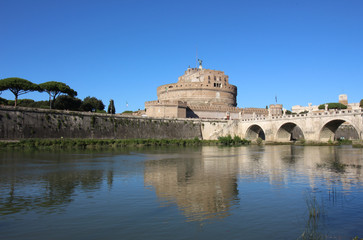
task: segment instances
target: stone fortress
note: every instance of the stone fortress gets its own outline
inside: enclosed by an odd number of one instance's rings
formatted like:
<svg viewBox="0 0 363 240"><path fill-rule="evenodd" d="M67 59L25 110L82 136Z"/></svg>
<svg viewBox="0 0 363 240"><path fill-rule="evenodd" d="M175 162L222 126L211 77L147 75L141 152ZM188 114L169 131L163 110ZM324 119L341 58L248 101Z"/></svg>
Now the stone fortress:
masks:
<svg viewBox="0 0 363 240"><path fill-rule="evenodd" d="M253 116L261 116L268 115L269 111L264 108L238 108L236 99L237 93L237 87L229 83L229 77L222 71L207 69L202 68L202 61L199 60L199 68L188 68L183 75L179 77L177 83L167 84L157 87L157 94L158 100L145 102L146 115L149 117L166 118L194 118L217 119L234 119L249 118ZM282 105L274 105L269 107L275 112L281 114Z"/></svg>
<svg viewBox="0 0 363 240"><path fill-rule="evenodd" d="M237 87L229 83L229 77L222 71L207 69L202 68L202 61L198 59L199 63L199 68L188 68L183 75L179 77L177 83L166 84L158 87L157 92L158 100L145 102L146 116L154 118L189 118L212 119L227 119L225 120L261 118L269 116L274 117L283 116L287 114L316 113L321 113L327 110L318 109L319 105L313 105L310 103L306 106L297 105L292 107L291 112L284 109L282 104L271 104L268 109L262 108L238 108L236 99L237 95ZM359 103L348 103L348 96L342 93L339 97L339 102L347 106L348 110L360 110Z"/></svg>

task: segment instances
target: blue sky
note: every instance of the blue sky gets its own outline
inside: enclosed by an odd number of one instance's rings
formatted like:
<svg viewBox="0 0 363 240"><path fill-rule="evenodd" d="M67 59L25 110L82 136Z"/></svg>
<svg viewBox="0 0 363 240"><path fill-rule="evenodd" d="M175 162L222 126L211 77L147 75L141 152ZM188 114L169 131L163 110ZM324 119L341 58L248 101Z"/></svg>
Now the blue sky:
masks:
<svg viewBox="0 0 363 240"><path fill-rule="evenodd" d="M176 82L189 65L195 67L196 48L205 68L225 71L231 83L238 87L237 103L239 107L264 107L275 102L275 96L288 110L294 105L320 104L327 102L338 102L338 94L347 93L349 102L359 102L363 97L363 0L285 0L213 1L103 0L0 0L0 78L19 77L38 83L49 81L63 81L78 92L78 97L82 99L90 95L102 99L107 108L110 99L114 99L117 111L144 109L144 101L157 100L156 89L159 85ZM41 100L48 100L47 93L31 93L20 97ZM5 90L0 97L13 99L13 95Z"/></svg>

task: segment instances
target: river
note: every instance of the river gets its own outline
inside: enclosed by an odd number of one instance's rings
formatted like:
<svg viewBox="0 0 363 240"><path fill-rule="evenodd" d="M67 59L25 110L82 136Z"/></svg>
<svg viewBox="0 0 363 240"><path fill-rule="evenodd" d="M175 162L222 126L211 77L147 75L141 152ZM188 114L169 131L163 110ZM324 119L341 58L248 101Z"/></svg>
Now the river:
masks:
<svg viewBox="0 0 363 240"><path fill-rule="evenodd" d="M71 152L31 151L0 152L0 233L1 239L154 239L347 239L352 239L356 236L363 238L363 149L356 149L349 146L328 147L280 145L272 146L219 147L215 146L189 147L130 148L116 151L75 151Z"/></svg>

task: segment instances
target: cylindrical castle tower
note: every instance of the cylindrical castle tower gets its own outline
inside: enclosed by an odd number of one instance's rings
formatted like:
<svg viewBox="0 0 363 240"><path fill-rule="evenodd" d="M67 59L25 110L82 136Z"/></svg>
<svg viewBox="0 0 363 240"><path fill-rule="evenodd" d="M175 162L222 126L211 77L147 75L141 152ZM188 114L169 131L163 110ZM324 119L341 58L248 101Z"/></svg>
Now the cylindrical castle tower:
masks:
<svg viewBox="0 0 363 240"><path fill-rule="evenodd" d="M233 85L229 84L228 77L223 71L219 71L207 69L195 68L188 68L183 76L179 77L177 83L162 85L157 88L157 92L158 100L175 100L187 102L188 105L210 106L219 105L231 107L236 107L237 105L236 99L237 93L237 87Z"/></svg>

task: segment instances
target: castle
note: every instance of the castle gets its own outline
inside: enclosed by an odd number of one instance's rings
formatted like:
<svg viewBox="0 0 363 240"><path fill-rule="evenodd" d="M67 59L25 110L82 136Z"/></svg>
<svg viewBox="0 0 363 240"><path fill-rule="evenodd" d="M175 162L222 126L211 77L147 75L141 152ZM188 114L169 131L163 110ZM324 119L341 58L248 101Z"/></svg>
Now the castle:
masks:
<svg viewBox="0 0 363 240"><path fill-rule="evenodd" d="M238 108L236 99L237 93L237 87L229 83L229 77L222 71L207 69L202 68L202 61L199 60L199 68L188 68L183 75L179 77L177 83L167 84L157 87L157 94L158 100L145 102L146 115L150 117L167 118L198 118L221 119L236 119L245 118L253 116L257 116L268 115L268 110L263 108Z"/></svg>

